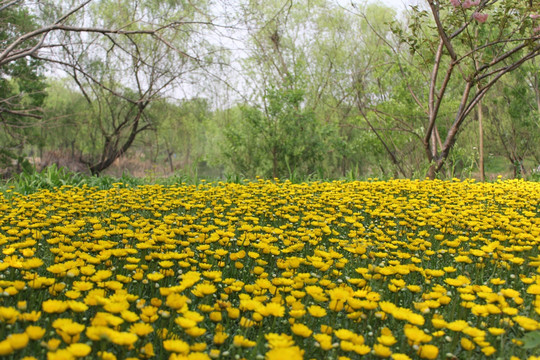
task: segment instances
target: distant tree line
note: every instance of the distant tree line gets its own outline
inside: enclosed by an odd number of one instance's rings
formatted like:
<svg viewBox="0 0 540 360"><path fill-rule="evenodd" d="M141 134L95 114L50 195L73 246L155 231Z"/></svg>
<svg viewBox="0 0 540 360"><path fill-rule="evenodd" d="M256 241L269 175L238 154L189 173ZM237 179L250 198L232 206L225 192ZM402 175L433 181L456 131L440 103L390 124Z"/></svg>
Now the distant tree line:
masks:
<svg viewBox="0 0 540 360"><path fill-rule="evenodd" d="M375 3L354 2L346 7L333 0L206 1L110 0L66 0L48 1L0 0L0 166L5 177L28 166L28 156L42 159L49 153L64 154L80 165L77 169L99 175L122 157L138 157L161 166L169 172L204 166L208 176L275 177L284 178L431 177L476 176L483 180L488 172L508 170L516 177L526 175L540 164L540 77L537 57L540 53L540 3L527 1L477 0L428 0L403 12Z"/></svg>

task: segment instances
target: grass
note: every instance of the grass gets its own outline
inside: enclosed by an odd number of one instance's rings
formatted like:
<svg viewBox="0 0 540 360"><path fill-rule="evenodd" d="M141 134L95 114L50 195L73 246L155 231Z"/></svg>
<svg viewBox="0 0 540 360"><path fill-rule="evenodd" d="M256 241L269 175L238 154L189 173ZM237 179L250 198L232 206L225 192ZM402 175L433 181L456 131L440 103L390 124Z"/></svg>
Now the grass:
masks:
<svg viewBox="0 0 540 360"><path fill-rule="evenodd" d="M373 358L418 359L473 358L534 359L540 348L540 253L539 182L511 181L479 184L472 181L426 181L408 180L300 183L260 181L237 183L185 183L184 179L167 179L169 183L148 185L134 180L128 183L96 178L93 185L68 174L50 174L43 179L27 176L0 198L0 248L3 255L0 264L0 355L15 359L148 359L274 359Z"/></svg>

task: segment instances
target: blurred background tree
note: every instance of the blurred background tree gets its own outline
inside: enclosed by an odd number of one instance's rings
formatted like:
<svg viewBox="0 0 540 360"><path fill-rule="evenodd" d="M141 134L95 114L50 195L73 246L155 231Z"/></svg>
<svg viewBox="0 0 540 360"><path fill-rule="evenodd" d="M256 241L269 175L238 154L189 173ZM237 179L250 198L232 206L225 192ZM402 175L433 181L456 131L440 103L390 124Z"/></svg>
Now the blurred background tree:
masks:
<svg viewBox="0 0 540 360"><path fill-rule="evenodd" d="M539 80L535 58L539 53L540 15L537 3L498 1L473 1L467 6L458 1L417 1L402 9L374 3L346 3L336 0L289 0L249 1L208 0L203 2L142 0L0 1L0 109L0 161L5 173L21 170L35 161L37 168L53 163L94 174L128 172L135 175L187 173L209 178L276 177L298 180L311 179L382 177L465 177L530 176L539 164L538 148L540 99Z"/></svg>

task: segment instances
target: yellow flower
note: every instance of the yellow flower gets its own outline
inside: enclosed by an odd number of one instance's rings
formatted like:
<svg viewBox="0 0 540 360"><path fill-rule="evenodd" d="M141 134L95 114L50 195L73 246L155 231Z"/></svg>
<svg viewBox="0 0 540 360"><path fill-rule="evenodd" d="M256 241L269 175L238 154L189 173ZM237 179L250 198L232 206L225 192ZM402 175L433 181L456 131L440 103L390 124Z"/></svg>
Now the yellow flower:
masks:
<svg viewBox="0 0 540 360"><path fill-rule="evenodd" d="M379 306L383 312L384 312L387 314L392 314L397 310L397 306L394 304L390 302L384 301L380 302L379 301Z"/></svg>
<svg viewBox="0 0 540 360"><path fill-rule="evenodd" d="M109 340L109 342L114 335L115 335L115 331L105 326L89 326L86 330L86 336L92 340L97 341L104 340L102 339Z"/></svg>
<svg viewBox="0 0 540 360"><path fill-rule="evenodd" d="M88 355L91 351L92 349L89 345L81 343L73 343L68 346L67 349L73 356L78 357L84 357Z"/></svg>
<svg viewBox="0 0 540 360"><path fill-rule="evenodd" d="M447 323L446 328L453 331L459 332L463 330L468 327L469 327L469 325L466 321L462 320L457 320L449 323Z"/></svg>
<svg viewBox="0 0 540 360"><path fill-rule="evenodd" d="M11 344L8 340L3 340L5 341L0 341L0 356L5 356L11 354L14 350Z"/></svg>
<svg viewBox="0 0 540 360"><path fill-rule="evenodd" d="M330 335L326 334L315 334L314 336L313 334L314 339L318 342L321 349L325 350L325 351L333 349L332 338Z"/></svg>
<svg viewBox="0 0 540 360"><path fill-rule="evenodd" d="M117 358L113 353L104 351L99 351L98 353L98 357L99 357L103 360L117 360Z"/></svg>
<svg viewBox="0 0 540 360"><path fill-rule="evenodd" d="M63 332L69 335L69 336L73 336L79 334L83 331L84 331L85 327L83 324L80 324L68 318L60 318L55 320L52 324L53 327L59 331Z"/></svg>
<svg viewBox="0 0 540 360"><path fill-rule="evenodd" d="M25 333L18 333L16 334L11 334L7 337L7 341L10 343L11 347L15 350L19 350L27 346L27 345L29 341L29 336Z"/></svg>
<svg viewBox="0 0 540 360"><path fill-rule="evenodd" d="M157 314L158 308L153 306L146 306L141 309L141 310L140 318L145 322L150 323L155 322L159 317Z"/></svg>
<svg viewBox="0 0 540 360"><path fill-rule="evenodd" d="M166 305L171 308L177 310L183 308L186 304L188 300L188 299L185 295L181 295L177 293L173 293L168 295L166 301Z"/></svg>
<svg viewBox="0 0 540 360"><path fill-rule="evenodd" d="M136 334L127 332L116 332L112 338L109 340L112 342L119 345L124 345L128 346L132 345L138 340L138 336Z"/></svg>
<svg viewBox="0 0 540 360"><path fill-rule="evenodd" d="M392 356L392 360L412 360L408 355L400 353L393 353Z"/></svg>
<svg viewBox="0 0 540 360"><path fill-rule="evenodd" d="M374 354L379 357L385 358L389 357L392 353L392 352L389 347L376 343L373 347Z"/></svg>
<svg viewBox="0 0 540 360"><path fill-rule="evenodd" d="M94 284L92 282L82 281L74 281L73 283L73 287L72 287L74 291L82 292L90 290L94 287Z"/></svg>
<svg viewBox="0 0 540 360"><path fill-rule="evenodd" d="M140 351L143 356L149 358L154 357L155 355L153 344L149 342L150 343L147 343L142 347Z"/></svg>
<svg viewBox="0 0 540 360"><path fill-rule="evenodd" d="M436 346L429 344L425 344L427 345L421 345L417 352L419 356L423 359L425 359L432 360L437 358L439 350Z"/></svg>
<svg viewBox="0 0 540 360"><path fill-rule="evenodd" d="M9 324L14 324L20 314L15 308L11 307L0 307L0 320L1 322L5 322Z"/></svg>
<svg viewBox="0 0 540 360"><path fill-rule="evenodd" d="M20 301L18 302L17 303L17 309L23 311L25 311L27 308L27 301Z"/></svg>
<svg viewBox="0 0 540 360"><path fill-rule="evenodd" d="M284 348L291 347L295 344L294 343L292 336L285 334L267 333L269 334L265 334L265 338L268 342L268 344L269 348L273 349L274 348Z"/></svg>
<svg viewBox="0 0 540 360"><path fill-rule="evenodd" d="M190 347L190 351L195 352L202 352L207 349L207 344L203 342L199 342L199 343L192 344Z"/></svg>
<svg viewBox="0 0 540 360"><path fill-rule="evenodd" d="M25 332L28 336L29 338L33 340L37 340L41 339L44 335L46 331L45 329L39 326L35 326L31 325L26 328Z"/></svg>
<svg viewBox="0 0 540 360"><path fill-rule="evenodd" d="M137 314L133 312L128 310L125 310L120 313L120 314L122 318L123 319L128 322L132 323L137 321L141 319L140 318Z"/></svg>
<svg viewBox="0 0 540 360"><path fill-rule="evenodd" d="M492 346L485 346L487 347L482 347L481 350L486 356L490 356L496 352L496 349Z"/></svg>
<svg viewBox="0 0 540 360"><path fill-rule="evenodd" d="M432 337L424 332L423 330L418 328L418 327L410 325L405 325L404 330L405 334L411 344L418 344L427 342L431 341Z"/></svg>
<svg viewBox="0 0 540 360"><path fill-rule="evenodd" d="M264 316L268 316L283 317L285 313L285 308L280 304L271 302L267 304L262 308L257 311L260 313Z"/></svg>
<svg viewBox="0 0 540 360"><path fill-rule="evenodd" d="M248 339L241 335L235 335L233 339L233 344L238 347L248 348L250 347L254 347L256 344L256 342Z"/></svg>
<svg viewBox="0 0 540 360"><path fill-rule="evenodd" d="M311 286L306 286L304 289L308 295L310 295L314 300L319 301L326 301L329 299L325 296L324 291L321 287L317 286L309 285Z"/></svg>
<svg viewBox="0 0 540 360"><path fill-rule="evenodd" d="M185 332L189 335L193 337L198 337L204 335L206 332L207 331L203 328L201 328L196 326L188 329L185 329Z"/></svg>
<svg viewBox="0 0 540 360"><path fill-rule="evenodd" d="M45 345L46 348L51 351L55 351L59 346L61 344L61 340L60 340L56 338L53 338L49 340Z"/></svg>
<svg viewBox="0 0 540 360"><path fill-rule="evenodd" d="M227 313L229 318L232 319L237 319L240 315L240 310L237 308L227 308Z"/></svg>
<svg viewBox="0 0 540 360"><path fill-rule="evenodd" d="M539 329L540 327L540 323L537 321L533 319L523 316L514 316L512 319L516 322L524 329L529 331L533 331Z"/></svg>
<svg viewBox="0 0 540 360"><path fill-rule="evenodd" d="M166 350L171 352L184 354L184 355L188 353L190 349L189 350L189 345L185 342L181 340L166 340L164 341L163 342L163 346Z"/></svg>
<svg viewBox="0 0 540 360"><path fill-rule="evenodd" d="M475 348L475 344L472 341L465 337L462 337L460 341L461 345L465 350L470 351L474 349Z"/></svg>
<svg viewBox="0 0 540 360"><path fill-rule="evenodd" d="M212 311L211 313L210 311L209 318L214 322L221 322L222 320L222 313L219 311Z"/></svg>
<svg viewBox="0 0 540 360"><path fill-rule="evenodd" d="M356 334L350 330L346 329L338 329L334 331L334 335L341 340L349 340L353 338Z"/></svg>
<svg viewBox="0 0 540 360"><path fill-rule="evenodd" d="M368 354L371 350L372 349L368 346L364 344L356 344L353 346L353 350L356 354L360 355L364 355Z"/></svg>
<svg viewBox="0 0 540 360"><path fill-rule="evenodd" d="M290 360L302 360L305 351L300 349L298 346L293 346L289 347L281 347L273 348L265 354L265 360L281 360L285 359Z"/></svg>
<svg viewBox="0 0 540 360"><path fill-rule="evenodd" d="M42 310L48 313L61 313L65 312L68 308L68 306L67 302L51 299L52 300L47 300L42 303Z"/></svg>
<svg viewBox="0 0 540 360"><path fill-rule="evenodd" d="M191 319L188 319L184 317L178 317L175 319L175 323L182 327L182 328L187 329L191 328L197 325L197 322Z"/></svg>
<svg viewBox="0 0 540 360"><path fill-rule="evenodd" d="M303 324L299 323L294 323L291 327L291 331L296 335L306 338L310 336L313 332L310 328Z"/></svg>
<svg viewBox="0 0 540 360"><path fill-rule="evenodd" d="M311 316L319 318L322 317L326 316L327 313L325 309L317 305L313 305L309 307L308 308L308 312L309 312Z"/></svg>
<svg viewBox="0 0 540 360"><path fill-rule="evenodd" d="M156 282L164 278L164 276L163 274L158 272L153 272L155 273L148 274L147 277L150 280Z"/></svg>
<svg viewBox="0 0 540 360"><path fill-rule="evenodd" d="M505 333L506 331L504 329L500 328L491 327L487 329L492 335L497 336Z"/></svg>
<svg viewBox="0 0 540 360"><path fill-rule="evenodd" d="M72 360L74 359L74 355L66 349L59 349L61 350L51 351L47 353L47 359L50 360Z"/></svg>
<svg viewBox="0 0 540 360"><path fill-rule="evenodd" d="M223 344L229 336L229 335L223 332L215 332L213 340L214 344L219 345Z"/></svg>
<svg viewBox="0 0 540 360"><path fill-rule="evenodd" d="M139 336L143 337L153 332L154 331L154 327L147 323L143 323L139 322L134 324L130 326L129 331Z"/></svg>
<svg viewBox="0 0 540 360"><path fill-rule="evenodd" d="M377 337L377 341L381 344L387 346L391 346L397 343L397 339L394 336L390 335L382 335L379 337Z"/></svg>

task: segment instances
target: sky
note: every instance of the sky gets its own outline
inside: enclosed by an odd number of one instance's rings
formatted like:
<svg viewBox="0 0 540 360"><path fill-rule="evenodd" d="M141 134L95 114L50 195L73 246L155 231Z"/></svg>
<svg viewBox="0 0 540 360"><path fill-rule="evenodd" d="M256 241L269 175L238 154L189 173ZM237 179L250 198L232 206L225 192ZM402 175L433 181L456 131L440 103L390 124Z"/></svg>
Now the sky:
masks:
<svg viewBox="0 0 540 360"><path fill-rule="evenodd" d="M407 6L416 4L424 2L421 0L371 0L368 2L377 3L378 3L390 6L395 8L399 10L402 10Z"/></svg>
<svg viewBox="0 0 540 360"><path fill-rule="evenodd" d="M391 6L397 9L401 9L410 1L406 0L383 0L381 1L372 1L370 2L380 3Z"/></svg>

